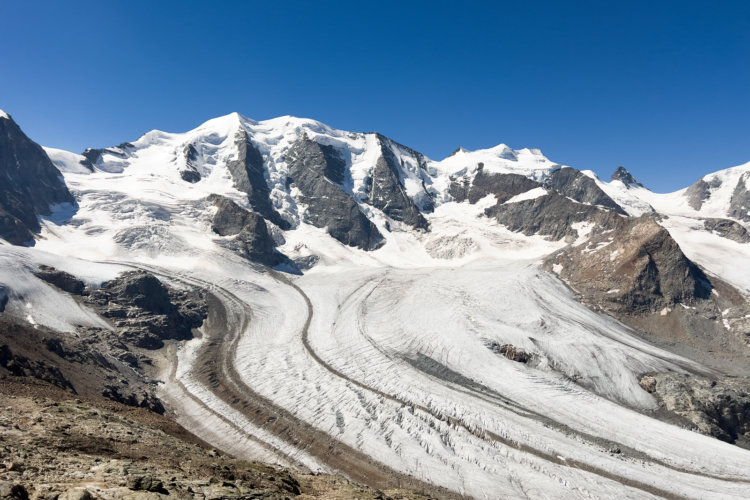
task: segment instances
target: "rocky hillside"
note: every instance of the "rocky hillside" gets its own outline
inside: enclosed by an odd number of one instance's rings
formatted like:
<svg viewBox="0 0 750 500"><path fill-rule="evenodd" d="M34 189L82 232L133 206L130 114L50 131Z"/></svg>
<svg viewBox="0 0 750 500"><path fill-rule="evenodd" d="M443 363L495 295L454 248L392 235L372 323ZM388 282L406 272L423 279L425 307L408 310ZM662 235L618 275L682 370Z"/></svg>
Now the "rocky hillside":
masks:
<svg viewBox="0 0 750 500"><path fill-rule="evenodd" d="M296 472L270 465L235 459L220 453L198 440L168 418L97 398L74 397L52 386L31 380L0 376L0 397L3 401L3 410L0 414L0 498L17 500L54 498L62 500L109 499L272 499L293 498L302 500L311 498L412 499L431 498L426 494L405 490L378 491L355 484L339 476Z"/></svg>
<svg viewBox="0 0 750 500"><path fill-rule="evenodd" d="M37 325L32 325L11 316L0 316L0 374L40 379L79 396L103 397L129 405L146 408L159 413L164 413L164 407L155 394L156 386L154 362L159 354L153 351L164 346L165 342L192 338L194 329L200 326L207 314L207 304L204 292L200 290L178 290L165 285L151 274L141 271L127 272L95 289L88 288L74 275L44 265L37 270L37 276L80 302L106 320L107 328L79 326L73 334Z"/></svg>

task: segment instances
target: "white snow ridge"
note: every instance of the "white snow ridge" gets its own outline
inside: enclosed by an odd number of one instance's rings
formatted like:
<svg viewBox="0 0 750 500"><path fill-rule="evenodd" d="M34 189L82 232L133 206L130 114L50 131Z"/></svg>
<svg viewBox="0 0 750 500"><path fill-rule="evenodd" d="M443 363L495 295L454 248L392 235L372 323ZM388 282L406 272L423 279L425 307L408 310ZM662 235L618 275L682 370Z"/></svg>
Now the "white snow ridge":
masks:
<svg viewBox="0 0 750 500"><path fill-rule="evenodd" d="M246 401L267 401L278 414L291 415L301 427L343 445L385 467L471 498L747 498L750 487L750 451L654 418L658 400L639 385L639 377L648 372L710 372L697 362L646 342L625 324L578 301L575 293L553 273L542 270L542 259L576 241L513 232L485 212L534 202L551 193L545 182L562 167L533 149L514 150L504 145L472 152L463 149L441 161L432 160L381 136L340 131L313 120L285 117L257 122L235 113L209 121L185 134L151 131L131 143L84 156L50 148L45 150L79 203L73 215L58 224L53 216L42 220L43 229L34 247L0 246L0 282L13 291L6 313L21 314L20 295L31 306L24 311L39 325L70 332L79 324L107 327L93 313L33 276L33 267L45 263L67 271L95 285L130 267L143 268L166 278L210 290L225 311L221 342L213 342L218 326L205 323L200 337L179 343L173 372L164 372L161 397L185 427L207 442L236 456L325 471L335 470L323 456L257 423L244 407L218 395L199 373L209 356ZM669 216L662 221L689 258L746 293L750 292L750 244L731 241L701 229L702 217L728 217L719 207L729 200L714 198L698 213L674 195L657 195L643 188L604 182L594 176L593 181L631 216L656 210ZM283 264L273 271L238 255L210 228L216 208L205 199L212 194L223 195L246 209L257 211L227 165L241 157L237 144L243 133L259 153L270 205L287 225L266 221L277 248L302 271L288 274ZM343 167L339 187L383 236L383 245L369 252L331 237L330 224L317 226L310 219L311 200L292 173L290 148L304 137L330 149ZM373 201L382 155L392 154L399 168L393 175L429 224L429 231L415 229ZM476 202L461 201L456 187L481 173L518 174L538 186L503 198L481 192ZM528 363L511 360L498 350L509 344L530 355ZM576 221L580 244L594 232L588 223ZM733 188L740 173L726 173L724 184ZM185 181L184 170L196 171L196 182Z"/></svg>

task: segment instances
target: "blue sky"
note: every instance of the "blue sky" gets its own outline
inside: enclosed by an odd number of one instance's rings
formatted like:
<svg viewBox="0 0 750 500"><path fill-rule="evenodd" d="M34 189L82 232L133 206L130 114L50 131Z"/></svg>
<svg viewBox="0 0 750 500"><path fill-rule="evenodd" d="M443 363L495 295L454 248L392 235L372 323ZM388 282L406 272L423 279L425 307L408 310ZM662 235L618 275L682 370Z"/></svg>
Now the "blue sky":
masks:
<svg viewBox="0 0 750 500"><path fill-rule="evenodd" d="M45 145L76 151L133 140L148 130L185 131L213 117L235 111L258 120L289 114L317 119L339 129L381 132L438 160L460 145L472 150L503 142L515 148L539 147L551 160L594 171L606 178L621 164L655 191L670 191L687 185L708 172L750 161L750 1L606 2L356 2L160 2L38 2L0 1L0 29L4 39L0 55L0 107L11 114L33 139Z"/></svg>

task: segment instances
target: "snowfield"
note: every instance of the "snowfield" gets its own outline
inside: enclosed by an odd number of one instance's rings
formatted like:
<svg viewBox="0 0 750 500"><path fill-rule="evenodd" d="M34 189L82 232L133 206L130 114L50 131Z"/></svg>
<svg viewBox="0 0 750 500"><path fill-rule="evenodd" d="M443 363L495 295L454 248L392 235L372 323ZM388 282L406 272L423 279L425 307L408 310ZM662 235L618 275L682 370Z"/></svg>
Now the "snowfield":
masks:
<svg viewBox="0 0 750 500"><path fill-rule="evenodd" d="M750 451L654 419L655 399L638 385L639 375L650 371L709 372L707 368L644 342L620 322L584 307L560 280L540 269L540 259L566 244L510 232L481 213L496 201L491 195L475 204L451 202L447 189L450 177L476 174L464 169L467 155L491 172L518 172L539 180L560 168L535 150L515 151L503 145L473 153L462 150L439 163L426 158L423 170L411 152L400 148L406 192L417 201L428 189L438 193L436 210L428 216L431 232L383 231L387 244L370 253L339 244L322 230L301 222L301 208L283 187L285 176L284 149L301 133L348 150L346 189L355 196L363 190L366 167L371 166L378 136L337 131L315 121L286 117L256 123L235 114L213 120L184 135L152 131L136 141L128 159L104 152L92 172L82 166L80 155L47 149L80 204L75 213L48 218L35 248L21 248L0 244L0 281L11 289L8 311L26 311L34 322L70 332L76 324L99 324L92 312L33 276L32 269L46 263L75 274L94 285L133 267L146 269L168 282L196 285L208 290L215 301L201 337L172 346L175 363L163 373L162 398L176 411L179 422L204 440L233 455L323 471L337 471L356 479L410 476L474 498L746 498L750 489ZM318 255L317 265L300 276L269 270L240 258L218 244L209 227L213 208L203 198L218 192L247 207L247 196L234 188L224 164L233 157L233 138L240 128L251 134L269 166L267 174L275 207L297 225L283 234L280 250L291 258ZM748 273L738 273L750 259L750 247L695 229L695 218L675 216L663 222L690 258L750 293ZM174 152L199 141L201 183L189 184L178 177L185 158ZM606 190L628 210L643 211L655 200L616 186ZM531 355L527 363L512 361L498 351L508 343ZM543 196L541 187L508 202ZM382 212L369 209L379 228L386 222Z"/></svg>

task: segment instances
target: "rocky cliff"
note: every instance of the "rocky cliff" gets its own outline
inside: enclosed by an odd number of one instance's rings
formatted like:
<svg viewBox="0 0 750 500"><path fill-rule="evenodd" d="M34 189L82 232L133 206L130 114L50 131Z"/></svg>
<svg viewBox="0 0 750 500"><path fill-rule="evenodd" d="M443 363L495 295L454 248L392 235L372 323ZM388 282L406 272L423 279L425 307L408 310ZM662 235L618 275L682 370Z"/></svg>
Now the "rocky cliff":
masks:
<svg viewBox="0 0 750 500"><path fill-rule="evenodd" d="M63 203L74 203L73 197L66 186L58 170L41 147L26 136L11 117L3 114L0 118L0 176L3 180L0 184L0 237L16 245L27 244L33 242L33 234L41 230L37 217L41 215L50 215L52 206Z"/></svg>

